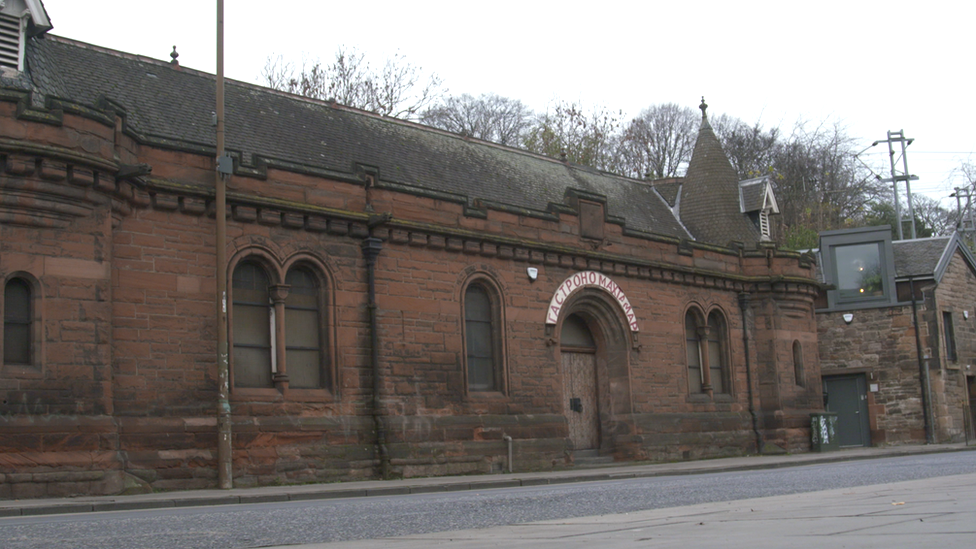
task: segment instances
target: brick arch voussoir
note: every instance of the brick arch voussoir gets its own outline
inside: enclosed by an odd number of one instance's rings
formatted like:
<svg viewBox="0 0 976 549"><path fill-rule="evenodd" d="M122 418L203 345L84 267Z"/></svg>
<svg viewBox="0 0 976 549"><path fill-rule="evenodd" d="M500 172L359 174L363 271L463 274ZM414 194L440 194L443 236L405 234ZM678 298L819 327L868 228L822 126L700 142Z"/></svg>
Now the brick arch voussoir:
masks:
<svg viewBox="0 0 976 549"><path fill-rule="evenodd" d="M691 301L686 305L681 317L682 326L684 325L685 319L690 312L693 315L698 325L704 325L707 321L709 312L709 308L696 301Z"/></svg>
<svg viewBox="0 0 976 549"><path fill-rule="evenodd" d="M556 334L561 334L562 326L565 319L574 314L583 317L599 344L609 347L626 347L630 330L619 304L615 302L609 294L599 289L593 288L583 288L574 294L560 312L559 321L556 327Z"/></svg>
<svg viewBox="0 0 976 549"><path fill-rule="evenodd" d="M284 282L285 271L276 250L260 244L253 244L248 246L239 247L229 256L227 268L228 277L233 277L234 270L241 262L246 260L255 261L267 270L273 284L279 284Z"/></svg>
<svg viewBox="0 0 976 549"><path fill-rule="evenodd" d="M291 269L295 267L308 267L315 273L323 284L330 288L339 282L335 273L338 272L336 266L329 261L329 258L323 258L316 254L308 250L301 250L292 253L285 259L282 265L282 271L285 275Z"/></svg>
<svg viewBox="0 0 976 549"><path fill-rule="evenodd" d="M455 301L463 301L465 290L473 283L481 283L487 285L492 292L496 294L497 298L503 301L508 294L508 290L503 278L497 270L490 265L482 264L468 266L459 273L456 280L454 294Z"/></svg>

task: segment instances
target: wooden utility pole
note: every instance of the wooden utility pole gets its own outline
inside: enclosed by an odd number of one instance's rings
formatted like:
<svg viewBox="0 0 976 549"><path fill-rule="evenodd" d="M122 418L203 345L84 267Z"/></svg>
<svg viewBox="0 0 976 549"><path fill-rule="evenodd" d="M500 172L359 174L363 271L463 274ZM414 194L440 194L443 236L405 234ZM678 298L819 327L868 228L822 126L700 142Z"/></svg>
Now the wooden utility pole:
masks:
<svg viewBox="0 0 976 549"><path fill-rule="evenodd" d="M218 441L217 453L218 469L218 484L221 489L233 488L231 412L229 398L229 362L227 316L227 280L225 243L226 239L226 182L233 170L231 159L225 155L224 142L224 83L223 50L223 0L217 0L217 60L216 91L216 160L215 183L216 205L216 271L217 337L218 398L217 407Z"/></svg>

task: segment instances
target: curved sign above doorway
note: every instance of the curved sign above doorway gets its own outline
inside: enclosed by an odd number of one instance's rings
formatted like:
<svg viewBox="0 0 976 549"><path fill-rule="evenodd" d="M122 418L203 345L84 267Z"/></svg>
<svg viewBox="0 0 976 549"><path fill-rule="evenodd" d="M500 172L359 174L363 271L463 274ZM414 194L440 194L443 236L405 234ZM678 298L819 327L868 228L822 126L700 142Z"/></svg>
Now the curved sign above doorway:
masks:
<svg viewBox="0 0 976 549"><path fill-rule="evenodd" d="M638 332L639 328L635 313L627 297L622 290L609 276L593 271L575 273L562 282L554 293L547 310L546 325L553 325L557 323L561 309L571 295L583 288L597 288L609 294L620 307L632 332Z"/></svg>

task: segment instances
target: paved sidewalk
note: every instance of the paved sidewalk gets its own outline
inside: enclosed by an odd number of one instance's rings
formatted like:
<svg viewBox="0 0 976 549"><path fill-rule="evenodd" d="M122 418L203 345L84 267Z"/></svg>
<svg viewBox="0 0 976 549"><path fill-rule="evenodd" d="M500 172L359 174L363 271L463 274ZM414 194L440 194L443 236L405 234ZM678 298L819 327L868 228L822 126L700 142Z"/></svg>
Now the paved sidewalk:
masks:
<svg viewBox="0 0 976 549"><path fill-rule="evenodd" d="M721 547L725 549L820 549L826 547L848 547L890 549L932 547L943 549L971 549L976 541L976 473L885 484L625 513L517 524L488 528L342 542L284 546L269 549L421 549L444 548L483 549L505 547L536 549L648 548Z"/></svg>
<svg viewBox="0 0 976 549"><path fill-rule="evenodd" d="M770 456L753 456L670 463L616 465L585 469L486 475L418 478L384 481L380 480L304 485L166 492L125 496L108 496L0 501L0 517L216 505L411 494L541 485L618 479L788 467L843 461L957 451L976 450L976 445L943 444L850 449L824 453L810 453Z"/></svg>

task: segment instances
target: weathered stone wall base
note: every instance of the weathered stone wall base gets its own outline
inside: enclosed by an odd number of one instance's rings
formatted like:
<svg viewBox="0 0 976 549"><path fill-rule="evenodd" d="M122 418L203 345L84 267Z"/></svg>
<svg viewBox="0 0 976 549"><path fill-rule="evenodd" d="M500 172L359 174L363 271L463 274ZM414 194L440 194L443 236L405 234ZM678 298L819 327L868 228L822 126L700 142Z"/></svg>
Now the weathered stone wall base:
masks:
<svg viewBox="0 0 976 549"><path fill-rule="evenodd" d="M67 497L84 495L117 493L121 490L123 461L117 447L117 424L113 418L104 416L29 415L19 416L7 416L0 418L0 488L0 498L13 499L52 497Z"/></svg>
<svg viewBox="0 0 976 549"><path fill-rule="evenodd" d="M668 461L737 456L755 452L755 439L751 429L751 419L747 413L702 413L700 414L634 414L633 419L640 434L635 437L640 443L640 459L655 461Z"/></svg>
<svg viewBox="0 0 976 549"><path fill-rule="evenodd" d="M812 410L788 410L786 411L777 411L764 417L764 424L766 428L762 431L764 446L773 445L788 453L811 451L811 444L810 423Z"/></svg>
<svg viewBox="0 0 976 549"><path fill-rule="evenodd" d="M9 432L37 430L33 435L84 446L92 441L78 432L87 429L99 441L118 441L118 448L73 450L52 445L49 452L17 451L17 436L6 440L4 452L0 452L0 498L28 498L115 494L130 490L175 490L213 488L216 484L215 422L209 417L165 418L107 418L62 417L41 422L32 419L6 420ZM386 418L391 477L405 477L498 473L509 470L507 436L513 437L513 468L516 472L567 468L573 465L564 417L553 414L526 415L402 416ZM380 469L371 417L309 418L269 417L261 418L234 418L234 484L240 487L280 484L343 481L376 478ZM755 452L755 438L748 413L640 414L618 419L622 434L609 434L601 452L619 459L666 461L746 455ZM766 439L790 451L809 450L808 416L799 414L779 419L783 427L765 432Z"/></svg>
<svg viewBox="0 0 976 549"><path fill-rule="evenodd" d="M48 473L18 474L5 475L4 481L0 486L0 496L4 499L54 498L114 494L121 492L122 486L122 473L118 471L101 471L57 472L53 471Z"/></svg>

